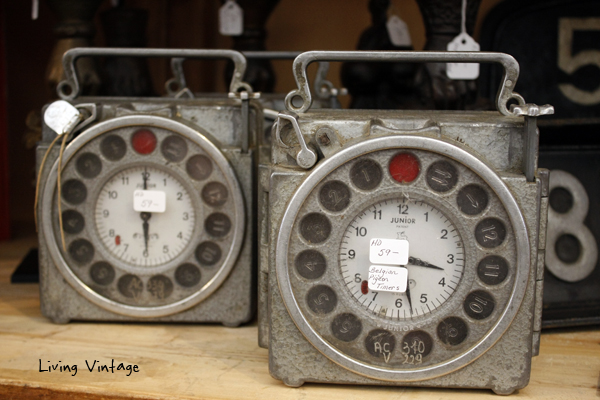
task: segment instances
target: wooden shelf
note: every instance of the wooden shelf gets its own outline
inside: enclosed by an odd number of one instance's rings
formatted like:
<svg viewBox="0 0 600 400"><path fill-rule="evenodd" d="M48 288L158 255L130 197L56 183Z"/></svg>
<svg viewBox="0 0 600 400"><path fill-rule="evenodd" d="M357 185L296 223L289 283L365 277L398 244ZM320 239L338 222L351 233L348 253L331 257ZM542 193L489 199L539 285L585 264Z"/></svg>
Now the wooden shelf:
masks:
<svg viewBox="0 0 600 400"><path fill-rule="evenodd" d="M268 351L257 346L257 328L255 324L238 328L228 328L216 325L81 323L55 325L40 314L38 284L9 284L10 275L32 242L26 241L0 243L0 398L39 399L186 399L293 399L304 398L329 400L333 398L362 400L369 399L464 399L496 396L490 391L397 388L339 385L307 384L300 388L290 388L270 377L268 370ZM542 333L540 356L534 358L530 385L512 397L555 399L597 399L600 394L600 330L596 328ZM112 358L118 364L139 365L139 372L126 376L127 371L103 372L88 372L85 361L110 365ZM77 364L78 370L75 376L68 372L39 372L40 359L44 370L49 363Z"/></svg>

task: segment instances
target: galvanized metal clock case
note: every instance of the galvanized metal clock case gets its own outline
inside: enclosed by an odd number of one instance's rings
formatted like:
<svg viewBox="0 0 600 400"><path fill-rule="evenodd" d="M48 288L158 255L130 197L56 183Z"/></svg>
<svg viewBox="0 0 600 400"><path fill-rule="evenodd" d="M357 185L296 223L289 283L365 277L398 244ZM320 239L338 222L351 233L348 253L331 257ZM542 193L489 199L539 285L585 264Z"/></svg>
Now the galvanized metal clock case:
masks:
<svg viewBox="0 0 600 400"><path fill-rule="evenodd" d="M41 182L39 207L40 283L41 308L44 315L59 323L75 320L213 322L236 326L251 319L255 308L254 237L255 219L253 190L256 166L255 134L262 129L262 110L252 97L252 89L241 80L246 66L244 56L234 50L76 49L66 53L64 61L68 79L59 86L60 96L88 114L64 150L60 175L60 199L58 194L59 146L52 147L40 177ZM198 98L93 98L77 97L79 89L74 64L80 56L118 56L201 58L231 58L236 66L230 88L231 96ZM134 210L134 195L145 195L151 192L162 193L166 203L163 212ZM57 133L44 125L43 138L37 149L39 164ZM62 245L58 205L61 200L65 249Z"/></svg>
<svg viewBox="0 0 600 400"><path fill-rule="evenodd" d="M260 222L259 315L259 344L269 348L270 374L293 387L308 382L321 382L410 386L488 388L505 395L528 384L532 356L537 355L539 344L548 180L546 170L538 170L536 117L553 112L551 107L528 104L512 89L518 77L518 64L511 56L496 53L386 52L305 52L294 61L294 72L298 88L286 97L287 112L280 113L272 134L272 148L261 153L259 203ZM305 71L312 61L406 61L408 62L493 62L502 64L505 72L497 100L498 112L322 110L309 111L311 96ZM407 291L376 291L369 282L369 242L374 238L408 240L409 246ZM507 104L511 99L518 104L508 109Z"/></svg>

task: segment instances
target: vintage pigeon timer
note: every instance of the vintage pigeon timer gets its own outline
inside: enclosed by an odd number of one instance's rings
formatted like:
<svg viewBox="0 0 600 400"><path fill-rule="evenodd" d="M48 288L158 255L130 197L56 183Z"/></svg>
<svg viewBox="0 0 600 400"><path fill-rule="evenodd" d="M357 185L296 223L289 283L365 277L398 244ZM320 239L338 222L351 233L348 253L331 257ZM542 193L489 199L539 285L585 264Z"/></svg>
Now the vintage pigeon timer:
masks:
<svg viewBox="0 0 600 400"><path fill-rule="evenodd" d="M259 344L268 348L270 373L291 387L313 382L442 387L487 388L506 395L528 384L532 357L538 354L541 325L542 287L548 197L548 172L537 169L538 139L536 117L553 113L553 107L528 104L513 90L520 70L516 60L507 54L478 52L303 52L294 62L293 71L298 88L286 96L286 111L280 113L273 128L270 158L263 156L259 170ZM499 63L505 70L497 98L495 112L454 111L309 110L312 98L306 72L307 65L316 61L471 62Z"/></svg>
<svg viewBox="0 0 600 400"><path fill-rule="evenodd" d="M227 50L94 49L72 49L64 55L66 78L58 87L59 96L86 114L87 118L76 127L75 138L65 146L59 175L59 145L51 150L40 177L42 183L38 211L40 251L40 287L42 312L55 322L62 323L75 320L218 322L232 327L248 321L254 314L254 207L255 136L262 128L262 113L249 85L242 81L247 62L240 52ZM98 56L161 57L185 59L231 58L235 66L229 96L196 98L181 87L182 98L140 98L80 97L75 65L77 58ZM45 124L42 141L37 150L39 164L57 133ZM65 249L62 245L58 207L61 200ZM59 177L61 193L57 191Z"/></svg>

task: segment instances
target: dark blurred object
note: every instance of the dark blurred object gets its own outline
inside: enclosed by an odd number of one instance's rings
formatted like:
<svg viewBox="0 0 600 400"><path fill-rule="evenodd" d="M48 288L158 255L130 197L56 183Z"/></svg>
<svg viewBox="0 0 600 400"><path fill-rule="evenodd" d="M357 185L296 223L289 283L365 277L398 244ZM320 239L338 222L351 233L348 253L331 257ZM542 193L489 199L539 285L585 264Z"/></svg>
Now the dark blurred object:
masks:
<svg viewBox="0 0 600 400"><path fill-rule="evenodd" d="M590 275L576 282L568 282L550 272L547 265L544 277L543 317L542 328L549 328L587 325L600 323L600 268L597 261L595 266ZM600 186L597 181L600 176L600 147L589 147L569 148L563 145L563 149L544 148L540 153L539 165L551 169L551 174L557 171L565 171L569 173L583 185L589 199L589 206L586 217L583 222L590 230L597 249L600 245L600 206ZM559 254L558 258L564 261L569 268L581 268L577 263L578 259L582 257L586 246L595 245L592 243L584 244L582 236L585 232L581 229L574 229L573 235L569 234L559 234L557 240L552 240L550 231L546 245L546 264L552 262L547 253L554 248ZM579 207L577 203L580 197L577 193L573 193L566 187L560 186L557 191L566 191L565 196L575 201L572 207ZM561 241L569 238L576 243L574 258L569 253L569 245L561 250ZM553 204L553 197L562 193L550 191L550 207L560 211L560 204Z"/></svg>
<svg viewBox="0 0 600 400"><path fill-rule="evenodd" d="M582 241L585 229L574 229L575 234L565 234L558 223L553 228L549 222L548 239L546 243L546 268L544 280L543 328L589 325L600 323L600 267L597 261L591 273L581 280L570 282L563 275L550 273L549 262L561 266L566 273L580 267L583 257L599 247L600 231L600 134L600 3L596 1L534 1L526 2L510 0L501 3L488 14L481 33L481 50L506 52L514 56L522 68L515 90L525 97L554 105L555 114L539 121L540 137L540 151L539 166L550 169L551 183L553 171L565 171L572 184L560 186L554 195L550 192L550 209L560 213L561 202L553 202L553 197L571 199L573 209L585 216L585 204L574 190L581 184L589 199L589 207L583 223L594 237L586 243ZM482 65L480 83L481 94L491 100L501 77L501 71L490 65Z"/></svg>
<svg viewBox="0 0 600 400"><path fill-rule="evenodd" d="M446 76L446 63L431 63L420 65L415 82L419 95L419 99L425 108L448 109L482 108L476 105L477 95L477 86L475 80L452 80ZM424 50L432 50L445 51L448 45L461 31L462 15L462 0L417 0L424 21L426 33L426 42ZM472 37L481 0L467 0L466 13L466 31Z"/></svg>
<svg viewBox="0 0 600 400"><path fill-rule="evenodd" d="M243 33L239 36L233 36L233 49L240 51L262 51L266 50L265 41L267 35L265 25L270 15L280 0L236 0L237 4L243 9ZM261 92L272 93L275 86L275 77L271 62L267 59L247 59L248 63L245 76L244 81L249 83L256 92ZM233 70L233 65L229 62L226 71L226 82L230 81Z"/></svg>
<svg viewBox="0 0 600 400"><path fill-rule="evenodd" d="M410 108L410 104L413 100L413 84L416 68L416 64L404 63L387 63L347 62L342 65L341 74L342 82L352 96L350 108L363 109L387 109ZM369 9L372 19L372 25L362 33L357 46L357 50L391 50L400 51L413 50L412 46L400 47L394 45L391 41L387 26L387 12L390 5L390 0L369 0Z"/></svg>
<svg viewBox="0 0 600 400"><path fill-rule="evenodd" d="M8 134L7 111L7 83L6 62L5 39L6 31L4 26L5 16L4 7L0 5L0 241L10 239L10 221L9 202L10 204L8 149Z"/></svg>
<svg viewBox="0 0 600 400"><path fill-rule="evenodd" d="M102 0L46 0L49 6L59 20L54 29L54 33L58 38L49 61L46 76L51 89L51 93L55 93L56 85L65 78L62 64L62 55L68 50L75 47L88 47L92 45L92 39L95 34L93 19ZM96 94L100 83L93 61L89 59L80 59L77 64L80 80L84 94Z"/></svg>
<svg viewBox="0 0 600 400"><path fill-rule="evenodd" d="M104 60L102 79L102 94L109 96L153 96L154 92L146 58L136 57L108 57ZM122 1L118 6L104 12L101 16L102 24L106 39L107 47L129 47L142 48L147 46L146 32L148 17L147 11L142 9L127 8Z"/></svg>
<svg viewBox="0 0 600 400"><path fill-rule="evenodd" d="M567 126L596 125L600 122L600 3L596 1L581 1L565 0L559 1L537 0L524 3L520 1L510 0L501 3L489 13L483 25L481 36L481 49L485 50L506 52L514 56L521 66L521 72L515 90L526 98L535 98L555 106L555 114L540 122L540 126L547 124L553 129L561 129ZM495 90L501 78L501 70L489 65L483 65L482 69L490 70L486 80L481 82L481 94L490 98L495 97ZM561 133L544 131L543 139L551 139L547 136L557 134L556 143L560 143L563 138Z"/></svg>
<svg viewBox="0 0 600 400"><path fill-rule="evenodd" d="M11 276L11 283L39 283L39 278L38 249L31 249L17 267Z"/></svg>

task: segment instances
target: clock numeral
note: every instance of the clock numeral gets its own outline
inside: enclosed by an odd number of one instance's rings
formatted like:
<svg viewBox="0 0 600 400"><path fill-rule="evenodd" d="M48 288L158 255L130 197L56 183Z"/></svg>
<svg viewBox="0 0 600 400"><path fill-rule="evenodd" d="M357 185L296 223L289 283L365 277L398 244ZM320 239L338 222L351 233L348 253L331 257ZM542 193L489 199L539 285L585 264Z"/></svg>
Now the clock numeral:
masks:
<svg viewBox="0 0 600 400"><path fill-rule="evenodd" d="M428 301L427 298L427 294L421 294L420 298L420 302L422 303L426 303Z"/></svg>
<svg viewBox="0 0 600 400"><path fill-rule="evenodd" d="M356 255L354 250L349 250L348 254L349 258L350 259L354 259Z"/></svg>
<svg viewBox="0 0 600 400"><path fill-rule="evenodd" d="M168 245L164 245L163 248L163 253L165 253L165 254L169 252L169 250Z"/></svg>
<svg viewBox="0 0 600 400"><path fill-rule="evenodd" d="M442 229L441 231L442 237L441 235L440 239L448 239L447 234L448 236L448 231L446 229Z"/></svg>
<svg viewBox="0 0 600 400"><path fill-rule="evenodd" d="M183 237L182 232L180 232L177 234L177 238L182 239Z"/></svg>
<svg viewBox="0 0 600 400"><path fill-rule="evenodd" d="M108 210L103 210L102 213L105 219L106 218L110 215L110 214Z"/></svg>
<svg viewBox="0 0 600 400"><path fill-rule="evenodd" d="M375 300L379 292L372 292L370 293L374 293L374 297L373 297L372 301L376 301Z"/></svg>
<svg viewBox="0 0 600 400"><path fill-rule="evenodd" d="M360 283L362 280L360 273L358 273L356 274L355 275L354 281L357 283Z"/></svg>
<svg viewBox="0 0 600 400"><path fill-rule="evenodd" d="M113 237L115 236L115 232L114 229L110 229L108 233L109 235L109 237Z"/></svg>
<svg viewBox="0 0 600 400"><path fill-rule="evenodd" d="M183 218L181 218L185 221L189 220L189 214L186 212L183 213Z"/></svg>
<svg viewBox="0 0 600 400"><path fill-rule="evenodd" d="M364 227L356 227L356 236L361 236L363 237L367 235L367 229Z"/></svg>
<svg viewBox="0 0 600 400"><path fill-rule="evenodd" d="M402 299L398 298L397 300L396 298L395 305L397 308L401 308L403 306Z"/></svg>
<svg viewBox="0 0 600 400"><path fill-rule="evenodd" d="M148 251L149 250L145 250L143 251L143 255L146 259L147 258L149 254Z"/></svg>
<svg viewBox="0 0 600 400"><path fill-rule="evenodd" d="M125 177L121 177L122 183L122 185L129 185L129 177L123 176Z"/></svg>
<svg viewBox="0 0 600 400"><path fill-rule="evenodd" d="M408 214L409 207L410 206L401 204L397 206L399 209L399 214L405 215L409 215Z"/></svg>
<svg viewBox="0 0 600 400"><path fill-rule="evenodd" d="M445 287L446 283L445 282L445 278L443 278L437 283L443 287Z"/></svg>
<svg viewBox="0 0 600 400"><path fill-rule="evenodd" d="M177 192L177 199L178 201L182 201L183 197L183 193L181 192Z"/></svg>
<svg viewBox="0 0 600 400"><path fill-rule="evenodd" d="M447 256L448 258L447 263L450 264L454 263L454 255L452 254L448 254Z"/></svg>
<svg viewBox="0 0 600 400"><path fill-rule="evenodd" d="M426 212L424 213L426 220L425 218L425 222L428 222L428 212Z"/></svg>
<svg viewBox="0 0 600 400"><path fill-rule="evenodd" d="M108 193L108 197L111 199L117 199L118 195L118 192L114 191L109 191Z"/></svg>
<svg viewBox="0 0 600 400"><path fill-rule="evenodd" d="M374 219L377 219L381 220L382 216L382 211L380 210L373 210L374 215Z"/></svg>

